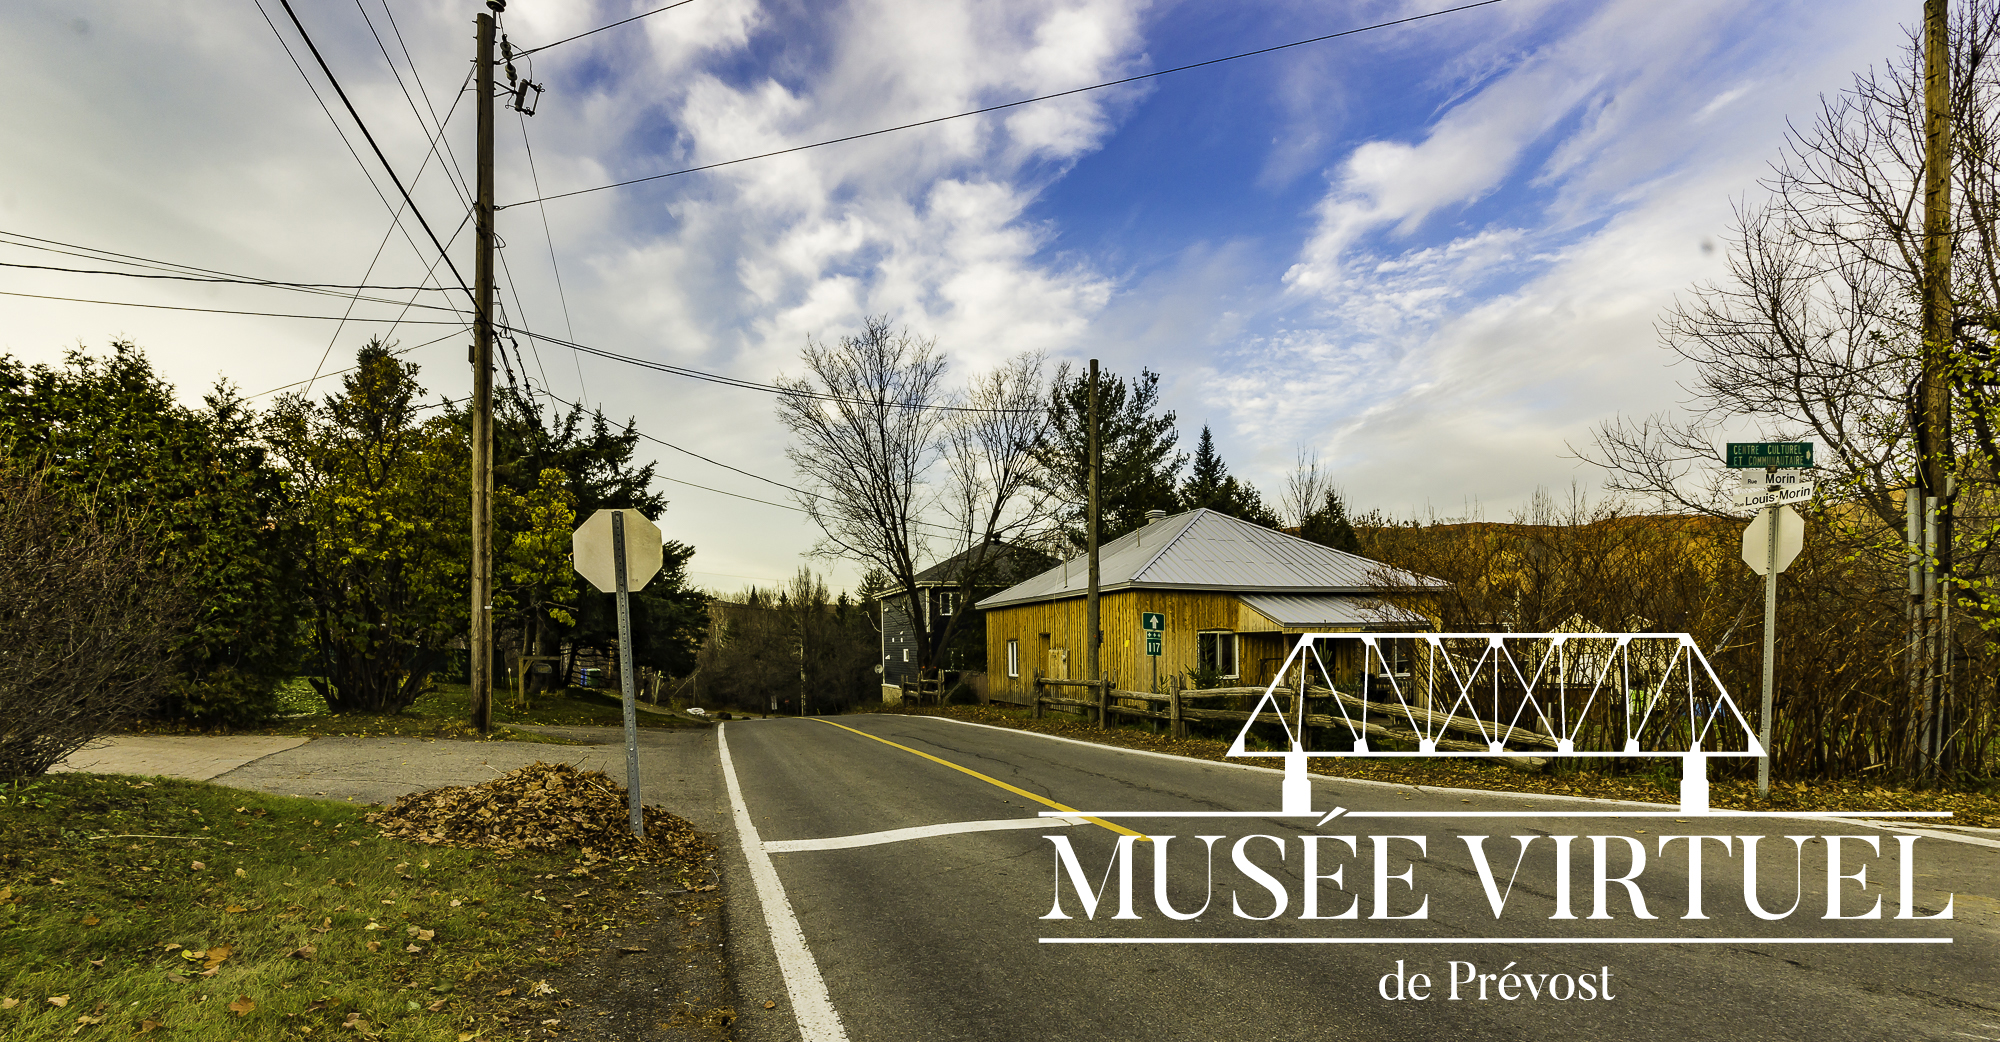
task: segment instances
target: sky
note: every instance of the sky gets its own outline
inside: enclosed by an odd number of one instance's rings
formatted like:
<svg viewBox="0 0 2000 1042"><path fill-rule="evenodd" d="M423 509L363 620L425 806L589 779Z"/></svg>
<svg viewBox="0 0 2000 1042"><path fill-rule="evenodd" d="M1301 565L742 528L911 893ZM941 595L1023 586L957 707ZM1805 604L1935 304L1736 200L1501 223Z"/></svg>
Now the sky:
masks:
<svg viewBox="0 0 2000 1042"><path fill-rule="evenodd" d="M1595 490L1599 472L1579 459L1601 421L1674 409L1686 395L1654 326L1679 293L1723 274L1733 206L1755 203L1787 131L1858 73L1893 59L1921 10L1918 1L1513 0L892 134L539 203L525 201L1029 98L1441 10L1451 0L854 0L694 0L674 9L549 48L516 66L546 89L532 118L500 111L496 160L501 299L512 324L627 355L756 382L797 375L806 339L838 340L875 314L938 344L958 385L1026 350L1128 376L1152 369L1188 452L1207 425L1230 469L1276 499L1302 450L1316 453L1355 510L1505 518L1542 488ZM24 245L22 236L269 280L403 286L452 277L416 220L392 221L399 194L278 0L159 5L89 0L16 0L0 16L10 99L0 111L0 263L115 267ZM282 390L327 394L370 335L406 348L432 398L469 393L461 293L380 293L433 308L357 302L341 296L0 266L0 292L116 303L0 296L0 351L33 364L131 339L189 402L222 379L267 405ZM473 275L464 196L473 162L473 0L292 0L306 32L461 274ZM523 342L516 377L677 446L782 483L793 480L773 397ZM807 563L851 588L857 568L808 558L819 534L783 489L645 441L671 503L659 526L696 549L691 579L715 591L783 581ZM534 48L659 6L663 0L513 0L501 21L513 44Z"/></svg>

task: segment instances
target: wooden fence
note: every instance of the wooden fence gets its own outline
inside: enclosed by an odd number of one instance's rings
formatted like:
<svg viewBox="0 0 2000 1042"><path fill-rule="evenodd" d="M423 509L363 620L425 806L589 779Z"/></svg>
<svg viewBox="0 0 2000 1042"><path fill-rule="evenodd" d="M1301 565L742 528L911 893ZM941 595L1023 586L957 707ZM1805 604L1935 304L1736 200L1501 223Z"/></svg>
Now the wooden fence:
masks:
<svg viewBox="0 0 2000 1042"><path fill-rule="evenodd" d="M1170 679L1166 694L1115 689L1109 677L1098 681L1046 679L1037 671L1033 680L1032 715L1038 720L1046 707L1084 710L1103 728L1115 717L1167 721L1172 737L1185 738L1187 720L1249 721L1250 711L1197 707L1200 701L1219 698L1262 697L1265 687L1183 689L1178 679ZM1344 732L1351 726L1373 736L1414 744L1423 735L1365 719L1368 713L1404 720L1414 719L1433 730L1446 729L1478 737L1479 741L1438 738L1435 748L1446 751L1487 752L1487 734L1501 734L1509 746L1555 750L1556 737L1518 725L1512 728L1459 714L1451 717L1418 706L1406 711L1402 705L1369 701L1352 694L1319 687L1309 687L1303 744L1310 749L1309 732L1315 728L1333 728ZM1358 712L1347 716L1310 712L1313 700L1334 700ZM1260 722L1281 723L1279 714L1267 710L1256 717ZM1064 697L1044 691L1079 691L1084 697ZM1289 704L1295 692L1281 692L1284 702Z"/></svg>

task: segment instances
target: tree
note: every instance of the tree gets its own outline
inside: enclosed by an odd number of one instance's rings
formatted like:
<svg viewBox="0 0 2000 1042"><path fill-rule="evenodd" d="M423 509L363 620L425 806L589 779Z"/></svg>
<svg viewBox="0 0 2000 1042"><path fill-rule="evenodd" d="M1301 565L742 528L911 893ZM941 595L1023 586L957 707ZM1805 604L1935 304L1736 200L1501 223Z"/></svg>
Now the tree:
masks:
<svg viewBox="0 0 2000 1042"><path fill-rule="evenodd" d="M1832 690L1869 677L1853 703L1794 706L1790 715L1814 742L1813 729L1863 732L1883 756L1871 764L1916 771L1923 763L1910 744L1929 709L1900 676L1908 638L1895 636L1906 616L1904 498L1922 458L1943 456L1956 479L1941 495L1940 526L1952 551L1945 578L1958 697L1954 740L1962 763L1978 763L2000 723L1989 634L2000 622L1994 582L2000 548L2000 448L1994 437L1994 347L2000 328L2000 157L1992 123L2000 88L1990 57L2000 43L2000 3L1974 0L1955 6L1948 56L1952 72L1952 344L1946 345L1955 416L1945 444L1920 445L1911 401L1923 358L1925 108L1922 51L1915 40L1885 69L1860 74L1791 136L1765 183L1768 200L1738 208L1725 279L1696 287L1661 320L1662 340L1692 371L1689 412L1602 423L1585 458L1607 469L1607 488L1644 497L1672 510L1725 517L1730 477L1720 465L1719 443L1737 431L1754 431L1761 440L1816 442L1817 475L1830 508L1814 516L1812 532L1832 537L1845 563L1836 588L1811 589L1800 574L1786 573L1787 596L1838 609L1853 658Z"/></svg>
<svg viewBox="0 0 2000 1042"><path fill-rule="evenodd" d="M1106 370L1100 370L1098 388L1100 539L1108 541L1145 525L1147 510L1177 511L1176 477L1188 458L1174 449L1178 439L1173 411L1158 412L1158 375L1144 368L1136 379L1127 381ZM1041 469L1036 482L1056 502L1055 514L1064 540L1073 551L1086 547L1085 516L1088 499L1088 421L1089 373L1063 362L1055 371L1049 434L1035 455Z"/></svg>
<svg viewBox="0 0 2000 1042"><path fill-rule="evenodd" d="M1206 508L1271 528L1279 527L1279 519L1265 504L1255 487L1229 474L1226 465L1215 449L1211 429L1204 425L1188 476L1179 490L1180 508L1186 510Z"/></svg>
<svg viewBox="0 0 2000 1042"><path fill-rule="evenodd" d="M158 527L142 518L114 513L59 488L46 469L36 472L0 457L0 782L34 777L105 732L152 708L173 677L173 648L190 613L180 574L167 567L146 536Z"/></svg>
<svg viewBox="0 0 2000 1042"><path fill-rule="evenodd" d="M1360 553L1359 539L1349 518L1343 495L1319 462L1316 452L1300 448L1294 473L1288 479L1282 505L1286 523L1302 538L1350 553Z"/></svg>
<svg viewBox="0 0 2000 1042"><path fill-rule="evenodd" d="M171 679L159 708L170 715L208 725L257 722L275 710L275 685L291 670L297 607L292 548L296 533L276 516L281 481L258 438L258 421L230 386L220 382L198 410L182 406L136 345L117 340L108 358L71 351L60 366L27 366L0 355L0 453L43 475L42 481L89 507L107 525L141 524L157 565L186 577L189 614L171 650Z"/></svg>
<svg viewBox="0 0 2000 1042"><path fill-rule="evenodd" d="M832 345L809 337L803 353L806 375L780 379L779 419L794 436L786 454L804 488L797 501L823 531L815 555L851 560L885 575L890 594L917 605L916 575L934 560L967 554L956 580L966 589L973 588L1005 555L984 553L1008 535L1034 531L1045 514L1034 475L1046 425L1040 358L1023 355L975 382L966 394L954 397L944 385L945 362L934 341L892 327L885 317L869 317L859 335L844 336ZM924 669L933 669L961 614L937 619L914 609L910 612Z"/></svg>
<svg viewBox="0 0 2000 1042"><path fill-rule="evenodd" d="M448 416L419 419L417 365L397 361L380 341L371 341L359 351L355 370L343 379L342 391L316 404L294 394L280 399L266 426L270 443L287 470L287 506L291 521L310 534L300 549L310 607L311 660L322 674L310 679L333 712L396 712L410 705L430 685L432 673L443 664L446 646L466 632L469 608L466 594L470 544L464 492L469 466L469 443Z"/></svg>

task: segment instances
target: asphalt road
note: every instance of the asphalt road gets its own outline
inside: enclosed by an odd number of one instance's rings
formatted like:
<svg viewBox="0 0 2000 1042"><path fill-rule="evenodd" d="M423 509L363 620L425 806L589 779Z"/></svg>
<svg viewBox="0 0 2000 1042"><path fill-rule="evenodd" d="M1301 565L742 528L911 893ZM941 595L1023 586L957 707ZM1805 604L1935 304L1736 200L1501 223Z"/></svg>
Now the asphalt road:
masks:
<svg viewBox="0 0 2000 1042"><path fill-rule="evenodd" d="M1081 811L1272 812L1279 806L1278 775L925 718L868 716L731 722L719 732L725 803L734 785L731 920L745 1039L941 1040L1521 1038L1803 1040L2000 1038L2000 850L1925 837L1913 840L1911 914L1932 915L1952 896L1952 920L1902 921L1898 834L1860 823L1801 819L1576 817L1634 807L1422 791L1315 778L1313 808L1350 811L1327 822L1278 816L1103 819L1156 838L1130 845L1132 919L1119 919L1119 873L1105 874L1122 837L1104 825L1036 819L1047 807L1024 793ZM1746 908L1742 839L1704 841L1699 881L1705 919L1689 919L1688 840L1659 845L1661 835L1762 836L1754 894L1769 920ZM1879 896L1881 918L1827 921L1827 842L1785 836L1874 835L1880 856L1862 841L1840 840L1841 873L1868 872L1842 882L1842 914L1862 915ZM1596 918L1596 849L1613 879L1631 868L1631 838L1647 857L1634 885L1652 918L1639 917L1625 885L1606 882L1603 918ZM1317 914L1356 917L1302 920L1305 835L1355 837L1313 841L1320 861ZM1067 837L1089 888L1106 887L1094 917L1087 918L1052 837ZM1399 967L1430 979L1427 999L1384 999L1382 978ZM1155 900L1154 848L1168 835L1167 903L1189 919L1168 918ZM1499 917L1465 838L1482 834ZM1505 818L1417 817L1417 813L1529 811L1547 816ZM1569 887L1562 887L1556 836L1569 835ZM1582 997L1585 976L1601 991L1607 974L1611 999ZM996 823L982 831L922 830L968 822ZM1566 891L1574 918L1553 918ZM1203 835L1218 839L1205 870ZM1943 936L1953 943L1881 943ZM1043 919L1057 902L1069 919Z"/></svg>

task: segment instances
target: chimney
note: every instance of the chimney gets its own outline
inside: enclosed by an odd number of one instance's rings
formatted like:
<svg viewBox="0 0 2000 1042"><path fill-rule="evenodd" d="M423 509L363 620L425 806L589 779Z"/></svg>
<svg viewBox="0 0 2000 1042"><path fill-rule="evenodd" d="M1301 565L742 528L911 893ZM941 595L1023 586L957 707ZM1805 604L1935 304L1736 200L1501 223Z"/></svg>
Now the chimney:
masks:
<svg viewBox="0 0 2000 1042"><path fill-rule="evenodd" d="M1146 523L1149 525L1163 520L1166 516L1166 512L1161 509L1150 509L1145 512Z"/></svg>

